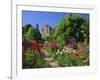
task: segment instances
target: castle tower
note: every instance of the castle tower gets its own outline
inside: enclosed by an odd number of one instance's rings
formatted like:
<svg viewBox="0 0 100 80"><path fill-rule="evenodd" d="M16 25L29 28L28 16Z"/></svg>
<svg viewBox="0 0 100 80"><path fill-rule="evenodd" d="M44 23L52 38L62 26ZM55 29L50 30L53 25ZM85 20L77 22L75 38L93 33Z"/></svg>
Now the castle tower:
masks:
<svg viewBox="0 0 100 80"><path fill-rule="evenodd" d="M49 36L52 28L47 24L42 28L42 37L47 36Z"/></svg>

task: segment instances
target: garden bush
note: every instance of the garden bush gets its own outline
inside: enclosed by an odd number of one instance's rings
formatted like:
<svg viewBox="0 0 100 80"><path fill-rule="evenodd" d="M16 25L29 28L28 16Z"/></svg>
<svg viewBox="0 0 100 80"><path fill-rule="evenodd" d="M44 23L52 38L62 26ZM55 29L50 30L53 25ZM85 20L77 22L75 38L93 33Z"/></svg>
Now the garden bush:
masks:
<svg viewBox="0 0 100 80"><path fill-rule="evenodd" d="M40 54L40 53L28 50L27 50L25 54L25 65L24 63L23 68L39 68L46 67L44 68L49 67L51 66L44 60L43 59L41 55Z"/></svg>

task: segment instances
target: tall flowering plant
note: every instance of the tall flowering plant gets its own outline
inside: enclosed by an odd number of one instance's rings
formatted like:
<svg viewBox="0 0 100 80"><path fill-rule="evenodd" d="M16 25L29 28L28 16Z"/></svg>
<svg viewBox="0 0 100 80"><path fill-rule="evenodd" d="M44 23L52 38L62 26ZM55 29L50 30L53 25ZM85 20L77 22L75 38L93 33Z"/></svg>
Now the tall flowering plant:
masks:
<svg viewBox="0 0 100 80"><path fill-rule="evenodd" d="M68 44L70 47L74 47L77 43L77 42L76 38L71 38L68 40Z"/></svg>
<svg viewBox="0 0 100 80"><path fill-rule="evenodd" d="M40 52L43 47L43 45L39 43L35 40L32 40L32 44L34 48L32 49L35 51L36 51Z"/></svg>
<svg viewBox="0 0 100 80"><path fill-rule="evenodd" d="M37 41L36 40L32 40L33 50L35 51L37 47Z"/></svg>

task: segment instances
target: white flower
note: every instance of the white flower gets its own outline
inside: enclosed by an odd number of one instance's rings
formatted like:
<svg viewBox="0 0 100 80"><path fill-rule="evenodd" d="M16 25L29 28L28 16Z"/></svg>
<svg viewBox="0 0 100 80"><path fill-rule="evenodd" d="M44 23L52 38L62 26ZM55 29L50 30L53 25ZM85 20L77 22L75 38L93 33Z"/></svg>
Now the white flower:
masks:
<svg viewBox="0 0 100 80"><path fill-rule="evenodd" d="M67 46L66 49L69 49Z"/></svg>
<svg viewBox="0 0 100 80"><path fill-rule="evenodd" d="M60 54L63 54L63 52L60 52Z"/></svg>
<svg viewBox="0 0 100 80"><path fill-rule="evenodd" d="M61 50L64 51L65 51L65 49Z"/></svg>
<svg viewBox="0 0 100 80"><path fill-rule="evenodd" d="M58 48L57 53L59 53L60 52Z"/></svg>
<svg viewBox="0 0 100 80"><path fill-rule="evenodd" d="M56 54L58 54L57 51Z"/></svg>

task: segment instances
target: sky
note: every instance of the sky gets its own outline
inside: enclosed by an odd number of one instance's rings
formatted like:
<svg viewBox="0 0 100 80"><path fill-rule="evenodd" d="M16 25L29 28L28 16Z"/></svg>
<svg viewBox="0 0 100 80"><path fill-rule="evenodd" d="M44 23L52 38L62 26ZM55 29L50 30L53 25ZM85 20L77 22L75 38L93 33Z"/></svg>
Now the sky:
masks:
<svg viewBox="0 0 100 80"><path fill-rule="evenodd" d="M34 27L37 25L35 24L39 24L39 29L41 33L43 26L44 28L44 25L48 24L49 26L54 27L61 21L64 16L68 16L69 14L70 13L58 12L48 12L34 11L28 11L24 10L23 12L22 10L22 25L25 26L26 24L30 24ZM80 16L83 16L89 18L89 14L82 14L81 12ZM72 13L77 15L79 13Z"/></svg>

